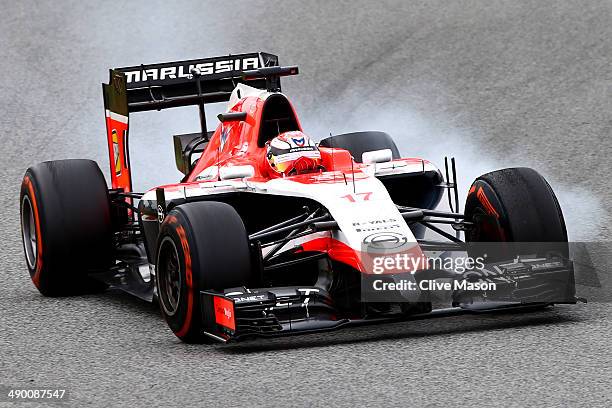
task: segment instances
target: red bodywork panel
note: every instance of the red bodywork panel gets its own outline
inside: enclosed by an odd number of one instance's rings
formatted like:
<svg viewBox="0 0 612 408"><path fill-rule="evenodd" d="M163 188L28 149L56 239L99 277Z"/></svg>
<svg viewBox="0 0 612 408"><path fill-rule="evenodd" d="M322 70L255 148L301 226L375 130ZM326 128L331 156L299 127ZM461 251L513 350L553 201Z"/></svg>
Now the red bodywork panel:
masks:
<svg viewBox="0 0 612 408"><path fill-rule="evenodd" d="M253 179L259 180L272 178L278 176L270 171L266 161L266 149L258 146L259 131L261 124L264 102L265 101L257 97L246 97L231 108L230 112L246 112L247 116L245 121L226 122L219 125L198 162L186 180L186 182L193 182L202 171L209 167L217 165L220 167L230 165L236 166L243 165L252 165L255 171ZM349 172L358 170L361 165L354 163L349 152L343 149L320 147L324 168L329 171L334 170ZM294 176L293 179L306 182L311 179L313 175L305 175L301 176ZM297 130L301 130L301 125L292 104L291 106L298 125Z"/></svg>
<svg viewBox="0 0 612 408"><path fill-rule="evenodd" d="M252 165L255 170L254 178L258 179L271 177L265 166L265 148L259 147L257 143L264 105L265 101L257 97L246 97L233 106L229 112L247 112L246 120L221 123L217 128L197 164L186 181L195 181L196 177L206 168L216 165L222 166L231 165ZM302 130L298 119L298 130ZM291 107L296 118L295 110Z"/></svg>
<svg viewBox="0 0 612 408"><path fill-rule="evenodd" d="M128 125L128 117L106 110L106 119L107 137L109 152L110 173L111 177L112 188L116 189L120 188L127 192L131 191L131 176L127 155Z"/></svg>

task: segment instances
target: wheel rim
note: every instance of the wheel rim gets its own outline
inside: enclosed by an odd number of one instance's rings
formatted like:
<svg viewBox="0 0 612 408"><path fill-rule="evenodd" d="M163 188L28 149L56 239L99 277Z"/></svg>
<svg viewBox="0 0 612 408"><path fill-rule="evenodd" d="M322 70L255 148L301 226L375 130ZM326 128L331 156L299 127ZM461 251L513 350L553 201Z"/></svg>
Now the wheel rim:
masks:
<svg viewBox="0 0 612 408"><path fill-rule="evenodd" d="M499 220L495 219L484 211L482 208L477 208L473 217L477 227L475 236L473 237L472 241L481 242L503 242L507 240L504 235L502 226Z"/></svg>
<svg viewBox="0 0 612 408"><path fill-rule="evenodd" d="M38 237L37 237L35 220L32 205L28 195L24 195L22 202L21 215L22 236L23 240L27 264L30 269L35 269L38 253L37 254Z"/></svg>
<svg viewBox="0 0 612 408"><path fill-rule="evenodd" d="M181 270L178 252L175 243L170 237L166 237L162 240L158 257L158 273L157 277L159 286L159 294L162 307L168 316L172 316L177 312L180 300L182 279L181 276Z"/></svg>

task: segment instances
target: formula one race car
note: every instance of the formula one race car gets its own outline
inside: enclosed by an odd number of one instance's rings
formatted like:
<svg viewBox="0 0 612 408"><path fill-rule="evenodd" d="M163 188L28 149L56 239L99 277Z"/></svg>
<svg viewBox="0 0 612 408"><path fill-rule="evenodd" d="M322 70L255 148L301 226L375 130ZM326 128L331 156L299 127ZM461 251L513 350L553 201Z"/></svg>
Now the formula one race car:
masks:
<svg viewBox="0 0 612 408"><path fill-rule="evenodd" d="M41 163L26 170L19 200L26 263L36 288L45 296L63 296L117 287L148 301L157 301L170 328L183 342L228 341L254 336L269 336L327 330L355 324L405 319L436 313L434 299L448 299L449 305L439 310L474 311L576 302L572 262L568 258L567 234L561 209L549 184L534 169L510 168L483 174L471 185L463 213L459 212L455 162L445 160L445 174L424 158L401 158L395 143L387 133L369 131L328 136L316 144L305 134L292 104L281 91L280 77L298 74L297 66L279 67L277 56L262 52L110 70L110 84L103 84L112 189L95 162L88 160L62 160ZM135 112L198 105L202 132L174 136L176 166L185 175L180 182L156 187L144 193L133 193L128 149L129 117ZM208 131L204 107L206 103L229 102L215 131ZM449 211L435 210L444 195L448 195Z"/></svg>

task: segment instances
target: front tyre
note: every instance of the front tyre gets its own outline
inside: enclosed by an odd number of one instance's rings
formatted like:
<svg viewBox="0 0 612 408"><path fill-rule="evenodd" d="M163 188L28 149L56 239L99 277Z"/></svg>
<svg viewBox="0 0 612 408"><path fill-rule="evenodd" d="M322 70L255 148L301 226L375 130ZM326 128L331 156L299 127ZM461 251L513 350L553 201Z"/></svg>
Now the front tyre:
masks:
<svg viewBox="0 0 612 408"><path fill-rule="evenodd" d="M466 220L473 222L474 227L466 233L466 243L494 243L468 245L468 251L473 258L487 255L486 262L512 261L518 255L534 254L538 257L559 257L567 259L569 255L568 238L564 218L558 201L552 189L542 175L529 168L507 168L482 175L475 180L471 187L466 201L465 212ZM573 301L575 292L573 269L568 276L557 283L563 292L558 299Z"/></svg>
<svg viewBox="0 0 612 408"><path fill-rule="evenodd" d="M251 258L247 233L241 218L232 207L227 204L218 202L194 202L178 206L170 211L161 226L158 240L156 264L156 282L161 312L173 333L185 343L199 343L208 340L202 335L203 319L199 291L206 290L222 291L228 288L234 288L248 285L251 277Z"/></svg>
<svg viewBox="0 0 612 408"><path fill-rule="evenodd" d="M476 227L467 234L466 239L473 242L568 242L564 218L557 199L552 189L542 175L529 168L508 168L483 174L475 180L470 189L466 202L465 211L466 219L476 222ZM490 225L481 221L488 217L492 217Z"/></svg>
<svg viewBox="0 0 612 408"><path fill-rule="evenodd" d="M473 243L518 243L514 245L487 245L488 262L515 258L514 248L523 250L527 249L536 251L539 256L547 256L549 249L564 257L569 256L567 233L564 218L556 196L547 181L532 168L508 168L484 174L472 183L466 202L465 211L466 220L473 222L475 227L466 232L466 241ZM472 250L479 248L472 256L480 256L484 246L472 245Z"/></svg>

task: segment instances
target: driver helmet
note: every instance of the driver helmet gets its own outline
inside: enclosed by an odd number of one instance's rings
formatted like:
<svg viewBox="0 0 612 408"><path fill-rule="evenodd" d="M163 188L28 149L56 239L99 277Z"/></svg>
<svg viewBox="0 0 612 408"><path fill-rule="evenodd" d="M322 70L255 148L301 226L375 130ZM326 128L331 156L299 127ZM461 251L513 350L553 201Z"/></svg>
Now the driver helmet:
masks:
<svg viewBox="0 0 612 408"><path fill-rule="evenodd" d="M301 131L289 131L280 134L266 143L266 159L272 172L282 176L287 176L312 172L322 170L322 161L320 152L318 148L311 138Z"/></svg>

